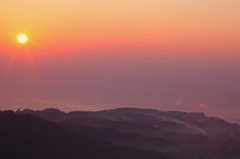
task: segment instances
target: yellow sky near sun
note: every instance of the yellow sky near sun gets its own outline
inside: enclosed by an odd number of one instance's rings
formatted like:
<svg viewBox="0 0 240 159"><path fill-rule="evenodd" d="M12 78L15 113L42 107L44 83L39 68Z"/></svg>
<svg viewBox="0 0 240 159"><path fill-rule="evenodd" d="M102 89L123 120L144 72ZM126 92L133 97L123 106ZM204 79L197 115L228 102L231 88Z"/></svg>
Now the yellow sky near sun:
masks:
<svg viewBox="0 0 240 159"><path fill-rule="evenodd" d="M13 0L9 1L5 0L1 0L0 11L0 43L0 50L8 50L15 42L15 36L22 31L29 35L29 42L34 49L43 49L50 50L56 48L66 50L77 50L84 46L93 47L97 47L103 45L107 47L116 46L125 46L135 47L139 46L143 47L162 48L166 50L174 48L181 50L205 48L206 50L223 49L234 51L239 50L240 34L239 27L240 29L240 1L218 0L195 0L191 1L185 0L118 0L111 1L107 0L90 0L86 1L72 0L55 0L51 1L43 0L37 0L33 1L29 0Z"/></svg>

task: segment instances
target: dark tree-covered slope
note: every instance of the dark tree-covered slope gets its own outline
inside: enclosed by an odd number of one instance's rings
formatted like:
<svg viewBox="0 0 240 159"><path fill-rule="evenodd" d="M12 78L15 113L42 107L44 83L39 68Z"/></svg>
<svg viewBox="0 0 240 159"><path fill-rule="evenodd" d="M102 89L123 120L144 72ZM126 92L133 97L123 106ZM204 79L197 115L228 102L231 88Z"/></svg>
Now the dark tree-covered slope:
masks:
<svg viewBox="0 0 240 159"><path fill-rule="evenodd" d="M95 139L80 135L75 132L62 127L56 124L39 118L32 115L17 115L11 111L0 111L0 152L1 158L6 159L151 159L166 159L166 157L160 153L156 152L151 152L139 150L139 149L116 146L107 142Z"/></svg>

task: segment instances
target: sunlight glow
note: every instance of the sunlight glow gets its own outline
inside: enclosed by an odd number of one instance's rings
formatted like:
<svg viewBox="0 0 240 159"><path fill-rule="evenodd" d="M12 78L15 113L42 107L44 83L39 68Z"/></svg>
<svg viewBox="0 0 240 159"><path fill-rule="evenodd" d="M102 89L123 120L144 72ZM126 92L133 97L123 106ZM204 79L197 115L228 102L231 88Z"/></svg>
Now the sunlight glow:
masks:
<svg viewBox="0 0 240 159"><path fill-rule="evenodd" d="M28 38L26 34L20 34L17 36L17 40L19 43L23 43L22 44L27 42L28 40Z"/></svg>

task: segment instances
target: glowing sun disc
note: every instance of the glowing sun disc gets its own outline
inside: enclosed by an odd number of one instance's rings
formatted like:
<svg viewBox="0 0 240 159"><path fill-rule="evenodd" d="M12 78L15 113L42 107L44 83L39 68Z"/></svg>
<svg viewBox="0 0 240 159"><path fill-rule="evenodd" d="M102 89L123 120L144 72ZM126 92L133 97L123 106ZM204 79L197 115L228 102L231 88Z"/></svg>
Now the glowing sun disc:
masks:
<svg viewBox="0 0 240 159"><path fill-rule="evenodd" d="M19 43L23 43L22 44L27 42L28 40L28 38L26 34L20 34L17 36L17 40Z"/></svg>

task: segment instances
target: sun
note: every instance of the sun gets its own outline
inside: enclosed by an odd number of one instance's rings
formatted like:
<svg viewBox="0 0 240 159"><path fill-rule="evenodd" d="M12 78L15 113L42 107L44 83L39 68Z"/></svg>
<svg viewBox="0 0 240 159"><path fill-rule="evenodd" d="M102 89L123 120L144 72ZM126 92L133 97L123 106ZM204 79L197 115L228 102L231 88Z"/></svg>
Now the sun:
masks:
<svg viewBox="0 0 240 159"><path fill-rule="evenodd" d="M26 43L28 40L28 38L26 34L19 34L17 37L17 41L22 44Z"/></svg>

